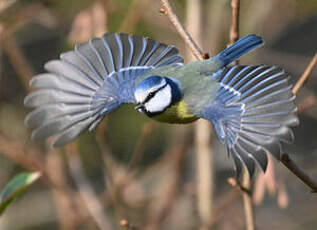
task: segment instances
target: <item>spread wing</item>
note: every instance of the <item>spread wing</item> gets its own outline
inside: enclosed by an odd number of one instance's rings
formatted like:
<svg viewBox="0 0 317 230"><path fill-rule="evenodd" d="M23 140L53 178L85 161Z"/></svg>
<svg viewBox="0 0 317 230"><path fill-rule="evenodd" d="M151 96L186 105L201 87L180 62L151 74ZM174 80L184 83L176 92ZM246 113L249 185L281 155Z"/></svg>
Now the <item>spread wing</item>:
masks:
<svg viewBox="0 0 317 230"><path fill-rule="evenodd" d="M257 162L264 172L267 166L267 154L269 153L279 159L282 151L281 142L289 143L293 141L293 132L290 128L298 124L298 120L295 114L296 108L294 101L295 96L292 94L291 87L288 80L289 76L282 69L263 65L257 66L237 66L227 67L219 71L214 76L221 85L213 101L201 112L200 116L213 122L217 133L221 141L225 143L235 162L237 173L239 176L244 164L252 176Z"/></svg>
<svg viewBox="0 0 317 230"><path fill-rule="evenodd" d="M53 144L54 147L62 146L75 139L84 131L88 129L91 130L95 128L103 118L106 115L124 103L134 103L134 82L136 78L143 75L152 69L158 67L171 64L182 65L183 59L175 47L156 42L152 39L124 34L107 34L102 37L93 39L91 41L76 46L75 50L61 54L60 59L47 62L44 68L49 72L34 76L30 82L31 86L39 89L27 96L24 101L25 106L35 108L25 119L26 124L35 129L32 134L32 139L37 140L43 140L54 135L59 135Z"/></svg>

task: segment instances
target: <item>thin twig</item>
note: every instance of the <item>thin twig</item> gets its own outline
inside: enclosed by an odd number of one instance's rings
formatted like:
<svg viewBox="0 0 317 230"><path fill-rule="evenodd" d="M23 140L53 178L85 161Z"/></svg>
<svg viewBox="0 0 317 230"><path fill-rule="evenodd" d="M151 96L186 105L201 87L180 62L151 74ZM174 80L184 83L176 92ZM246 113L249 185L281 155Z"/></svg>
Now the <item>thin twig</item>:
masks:
<svg viewBox="0 0 317 230"><path fill-rule="evenodd" d="M16 0L8 0L6 1L1 1L0 4L0 14L7 10L8 9L12 6L18 1Z"/></svg>
<svg viewBox="0 0 317 230"><path fill-rule="evenodd" d="M40 153L36 150L18 142L18 141L10 139L1 134L0 133L0 138L1 154L6 157L10 159L21 166L30 171L40 171L42 175L42 181L51 188L54 194L58 194L60 198L60 205L63 205L63 209L68 215L60 216L61 229L73 229L81 223L82 219L78 209L77 207L79 203L74 198L73 191L67 187L58 179L66 176L58 176L55 172L62 172L56 167L59 165L52 165L54 163L51 158L44 159L44 155L50 155L46 154ZM45 165L45 161L49 163L52 167ZM60 155L54 154L58 157Z"/></svg>
<svg viewBox="0 0 317 230"><path fill-rule="evenodd" d="M292 161L288 155L289 154L282 154L281 158L281 162L291 171L301 180L308 186L312 189L313 192L317 192L317 182L316 182L307 175L300 167L296 165L294 161ZM317 63L317 55L316 53L312 60L309 64L300 78L293 88L292 92L295 94L299 93L298 92L307 81Z"/></svg>
<svg viewBox="0 0 317 230"><path fill-rule="evenodd" d="M242 183L243 188L245 188L249 191L251 192L247 193L243 193L243 200L245 213L246 223L246 229L249 230L255 230L255 222L254 205L253 205L251 189L252 183L249 173L248 173L246 169L243 174Z"/></svg>
<svg viewBox="0 0 317 230"><path fill-rule="evenodd" d="M317 52L311 61L302 75L293 88L292 92L296 95L301 87L306 83L313 70L317 63Z"/></svg>
<svg viewBox="0 0 317 230"><path fill-rule="evenodd" d="M239 181L232 177L231 177L227 179L227 182L232 186L238 190L242 193L251 194L251 191L247 188L242 185Z"/></svg>
<svg viewBox="0 0 317 230"><path fill-rule="evenodd" d="M174 13L169 1L170 0L161 0L161 2L165 10L160 10L160 12L164 12L167 16L171 22L175 27L178 32L190 49L194 55L198 60L203 60L206 55L204 55L204 54L199 47L194 41L193 39L180 22L178 18L175 13Z"/></svg>
<svg viewBox="0 0 317 230"><path fill-rule="evenodd" d="M39 158L37 153L32 149L26 149L26 147L18 142L5 137L4 135L0 134L0 138L1 154L6 157L12 160L26 169L30 171L39 171L43 174L43 173L45 169L42 162L45 160ZM42 176L42 178L46 176L45 172Z"/></svg>
<svg viewBox="0 0 317 230"><path fill-rule="evenodd" d="M240 4L240 0L232 0L231 4L232 10L232 22L230 30L230 45L234 44L238 39L239 37L239 14ZM238 64L238 60L237 60L233 63L236 65Z"/></svg>
<svg viewBox="0 0 317 230"><path fill-rule="evenodd" d="M243 173L242 184L241 184L236 181L236 184L232 184L238 189L243 192L242 193L244 203L244 207L246 220L246 226L247 230L254 230L255 228L255 218L251 192L251 180L250 175L247 173L246 169ZM239 37L239 16L240 4L240 0L233 0L231 1L232 13L232 22L230 30L230 43L231 45L237 41ZM237 59L234 63L234 64L238 64L238 60ZM230 180L227 181L230 183Z"/></svg>
<svg viewBox="0 0 317 230"><path fill-rule="evenodd" d="M120 226L126 229L127 230L137 230L136 226L135 226L132 224L126 219L122 219L121 221L120 219Z"/></svg>
<svg viewBox="0 0 317 230"><path fill-rule="evenodd" d="M309 187L313 190L311 191L315 193L317 192L317 182L315 181L306 174L301 168L297 166L293 160L287 155L289 154L283 153L281 157L281 162L291 171L301 180Z"/></svg>
<svg viewBox="0 0 317 230"><path fill-rule="evenodd" d="M206 224L213 215L214 199L214 186L215 186L213 162L213 151L211 147L212 133L209 122L205 120L200 120L195 123L194 127L195 131L194 137L195 143L195 167L197 206L199 216L202 224ZM196 41L199 46L202 46L203 41L202 40L204 34L203 27L203 0L187 0L186 19L186 28L192 37ZM187 52L188 60L194 61L194 56L190 55L190 50L187 45Z"/></svg>
<svg viewBox="0 0 317 230"><path fill-rule="evenodd" d="M141 160L144 153L144 150L146 142L148 139L150 135L149 135L152 131L154 127L155 123L151 121L150 121L142 127L142 132L138 142L133 153L130 161L128 166L130 170L131 169L134 168L140 161Z"/></svg>
<svg viewBox="0 0 317 230"><path fill-rule="evenodd" d="M241 192L243 198L246 220L246 229L249 230L255 230L255 220L254 209L252 201L251 183L251 179L248 173L246 172L247 171L243 172L243 175L242 184L237 180L233 178L228 178L228 183Z"/></svg>
<svg viewBox="0 0 317 230"><path fill-rule="evenodd" d="M239 38L239 14L240 4L240 0L232 0L231 4L232 10L232 21L230 31L230 43L231 45L236 42Z"/></svg>
<svg viewBox="0 0 317 230"><path fill-rule="evenodd" d="M3 48L4 50L7 54L10 59L11 62L18 74L24 84L25 88L28 90L30 89L29 85L29 81L34 74L31 68L23 54L21 50L18 46L16 42L14 37L11 32L10 29L6 28L3 32L6 39L2 38L1 41L3 44Z"/></svg>
<svg viewBox="0 0 317 230"><path fill-rule="evenodd" d="M93 190L91 185L85 175L83 171L83 167L80 159L79 154L77 147L77 141L75 143L68 145L66 149L70 171L78 188L80 194L86 206L99 229L103 230L107 230L112 229L111 223L109 219L104 214L103 207L99 199Z"/></svg>

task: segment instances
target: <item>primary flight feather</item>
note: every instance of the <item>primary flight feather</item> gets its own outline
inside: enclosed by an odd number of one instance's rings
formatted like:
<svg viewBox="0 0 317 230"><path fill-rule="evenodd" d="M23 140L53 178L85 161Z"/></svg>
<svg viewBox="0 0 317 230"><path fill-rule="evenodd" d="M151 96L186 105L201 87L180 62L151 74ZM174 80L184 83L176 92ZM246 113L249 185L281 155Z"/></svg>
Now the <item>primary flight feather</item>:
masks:
<svg viewBox="0 0 317 230"><path fill-rule="evenodd" d="M54 60L46 63L45 68L48 72L34 76L30 82L31 86L39 89L26 97L24 103L26 107L36 108L26 117L26 124L35 129L32 134L32 140L43 140L54 135L58 136L52 146L60 147L74 140L85 130L93 130L105 116L122 105L128 103L134 103L137 110L158 121L172 123L189 123L201 118L209 120L213 123L219 138L226 146L233 158L238 175L244 164L252 176L257 163L264 172L267 165L267 154L270 153L280 159L282 141L288 143L293 142L293 134L290 128L299 123L295 113L296 107L293 102L295 96L291 93L291 86L288 81L289 77L281 68L263 65L237 65L226 67L231 63L250 51L264 45L263 39L255 35L250 35L243 38L217 55L207 60L185 64L177 49L173 46L159 43L149 38L117 33L107 35L76 46L75 50L61 54L60 60Z"/></svg>

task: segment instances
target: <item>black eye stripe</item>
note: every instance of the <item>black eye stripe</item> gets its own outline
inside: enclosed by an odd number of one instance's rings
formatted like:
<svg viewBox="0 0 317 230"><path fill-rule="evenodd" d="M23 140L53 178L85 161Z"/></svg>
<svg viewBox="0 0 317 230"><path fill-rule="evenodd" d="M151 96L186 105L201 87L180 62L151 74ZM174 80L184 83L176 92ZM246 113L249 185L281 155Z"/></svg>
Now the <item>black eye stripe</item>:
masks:
<svg viewBox="0 0 317 230"><path fill-rule="evenodd" d="M152 98L154 97L156 93L167 86L167 83L164 84L164 85L159 88L155 91L154 92L150 92L146 98L145 99L143 103L143 104L147 102Z"/></svg>

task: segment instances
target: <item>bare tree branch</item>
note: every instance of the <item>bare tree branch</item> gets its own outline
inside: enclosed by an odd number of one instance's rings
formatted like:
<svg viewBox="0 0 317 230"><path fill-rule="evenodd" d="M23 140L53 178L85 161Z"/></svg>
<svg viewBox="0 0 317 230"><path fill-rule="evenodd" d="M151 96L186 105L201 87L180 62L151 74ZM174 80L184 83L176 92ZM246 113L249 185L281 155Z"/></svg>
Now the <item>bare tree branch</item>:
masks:
<svg viewBox="0 0 317 230"><path fill-rule="evenodd" d="M255 228L255 218L253 205L251 191L251 180L250 176L247 171L248 170L244 170L241 184L238 182L231 184L232 185L242 191L246 221L246 226L247 230L254 230ZM232 22L230 30L230 45L231 45L236 42L239 38L239 16L240 4L240 0L233 0L231 1L232 13ZM234 64L238 64L238 60L237 59L234 63ZM234 182L232 179L227 181L230 182Z"/></svg>
<svg viewBox="0 0 317 230"><path fill-rule="evenodd" d="M284 153L281 158L281 162L291 171L301 180L309 187L311 188L313 193L317 193L317 182L315 181L306 174L301 168L296 165L294 161L290 158L288 154Z"/></svg>
<svg viewBox="0 0 317 230"><path fill-rule="evenodd" d="M254 230L256 229L255 225L255 221L254 206L252 200L252 195L251 190L252 182L249 174L246 169L244 173L243 172L242 186L251 192L248 193L244 192L243 195L244 208L245 212L246 222L246 229L249 230Z"/></svg>
<svg viewBox="0 0 317 230"><path fill-rule="evenodd" d="M236 42L239 38L239 14L240 4L240 0L232 0L231 4L232 10L232 21L230 31L230 45L231 45Z"/></svg>
<svg viewBox="0 0 317 230"><path fill-rule="evenodd" d="M215 181L214 179L213 156L213 150L211 147L212 132L210 124L207 120L198 120L194 125L195 155L195 170L197 198L197 207L199 216L203 224L206 224L210 218L213 218L214 190ZM202 40L204 32L203 29L203 0L187 0L186 19L186 28L192 37L196 41L199 46L202 46L203 41ZM188 60L194 61L195 57L190 54L191 50L188 48L186 53L188 57Z"/></svg>
<svg viewBox="0 0 317 230"><path fill-rule="evenodd" d="M232 21L230 31L230 44L228 45L231 45L236 42L239 38L239 16L240 4L240 0L233 0L231 1L232 13ZM237 60L233 63L237 65L240 62Z"/></svg>
<svg viewBox="0 0 317 230"><path fill-rule="evenodd" d="M292 161L288 154L284 153L281 157L281 162L301 180L308 186L312 189L312 192L317 192L317 182L315 181L306 174L300 167L296 165L294 161ZM317 54L315 54L315 55L309 64L300 78L295 85L292 90L294 94L297 94L298 92L307 81L317 63Z"/></svg>
<svg viewBox="0 0 317 230"><path fill-rule="evenodd" d="M83 200L92 217L100 230L108 230L113 228L110 221L104 213L103 207L101 204L101 202L96 195L91 185L85 175L83 171L83 167L80 159L79 154L77 147L77 141L75 143L68 145L66 149L70 171L73 177L79 191L79 193Z"/></svg>
<svg viewBox="0 0 317 230"><path fill-rule="evenodd" d="M206 55L205 55L194 41L193 39L180 22L178 18L175 13L174 13L169 1L170 0L161 0L161 2L164 8L164 10L161 10L159 11L165 13L171 22L175 27L178 32L190 49L194 55L198 60L204 60Z"/></svg>
<svg viewBox="0 0 317 230"><path fill-rule="evenodd" d="M17 72L25 87L28 91L30 90L29 83L29 81L34 74L31 68L23 54L21 50L18 46L13 35L10 30L10 29L7 28L2 31L6 34L3 39L2 37L1 41L4 45L3 46L4 51L6 52L14 68Z"/></svg>
<svg viewBox="0 0 317 230"><path fill-rule="evenodd" d="M293 88L293 90L292 90L294 94L297 94L299 90L307 81L313 70L317 63L317 52L311 61L302 75Z"/></svg>
<svg viewBox="0 0 317 230"><path fill-rule="evenodd" d="M135 167L140 161L141 160L144 153L145 145L150 135L150 134L153 130L155 123L151 121L150 121L142 127L142 132L138 142L132 155L131 159L129 163L129 168L131 169Z"/></svg>

